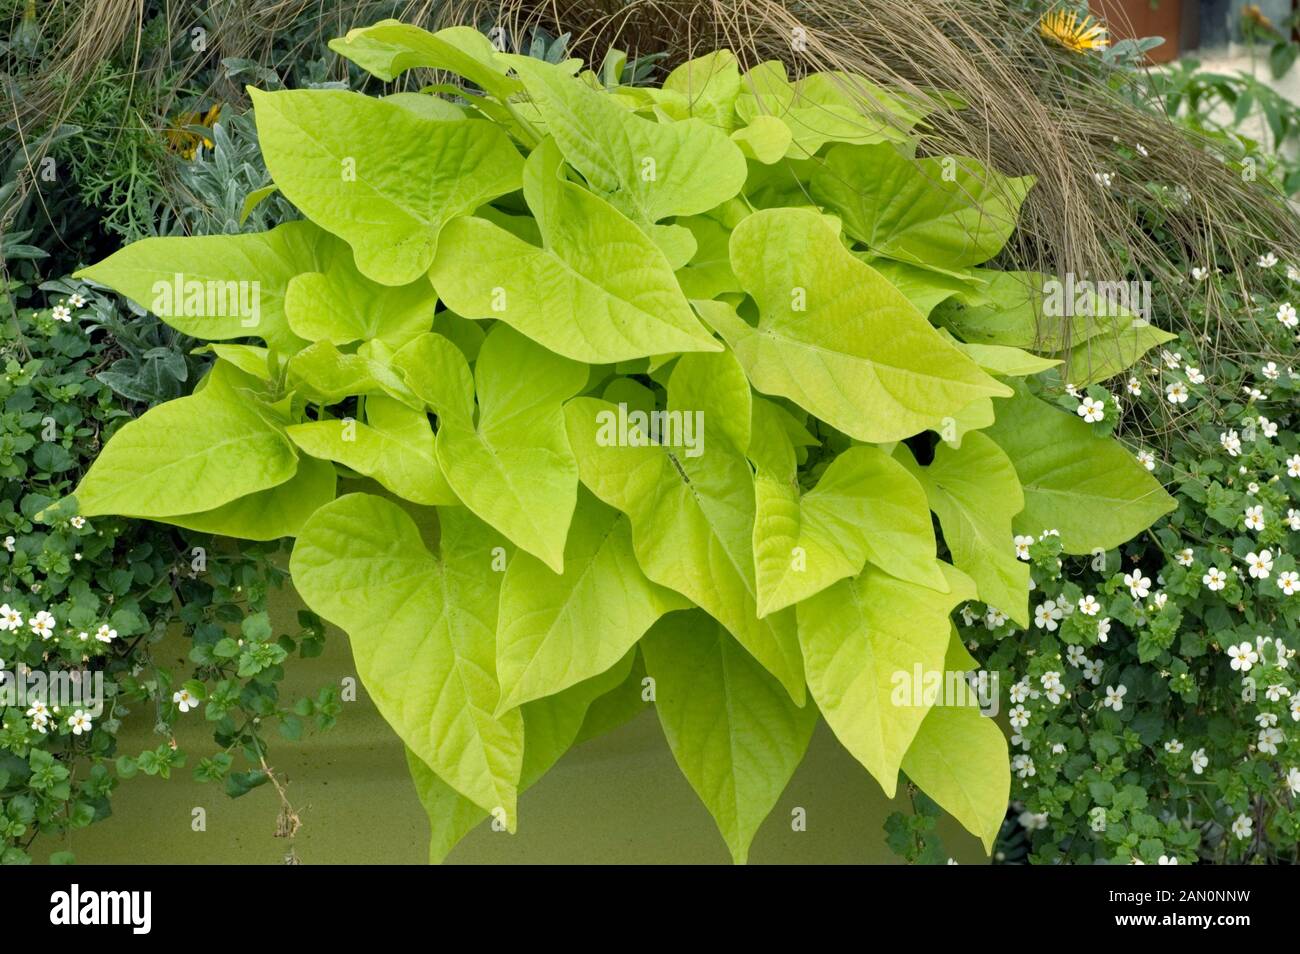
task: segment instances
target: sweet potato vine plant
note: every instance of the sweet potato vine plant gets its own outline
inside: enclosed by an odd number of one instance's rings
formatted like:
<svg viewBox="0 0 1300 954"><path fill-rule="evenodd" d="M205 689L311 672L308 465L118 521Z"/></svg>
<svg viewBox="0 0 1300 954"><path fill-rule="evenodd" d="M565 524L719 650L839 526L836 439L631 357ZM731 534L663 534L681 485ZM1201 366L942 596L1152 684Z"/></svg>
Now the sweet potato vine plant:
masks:
<svg viewBox="0 0 1300 954"><path fill-rule="evenodd" d="M1044 334L1035 315L1044 276L990 270L1031 184L954 155L915 158L930 100L899 95L843 73L790 78L777 62L742 70L725 49L678 67L659 88L623 87L618 53L597 72L503 53L469 27L429 32L388 20L335 42L334 49L385 81L414 66L447 71L465 82L379 98L338 90L252 91L261 148L276 187L305 217L259 234L141 240L83 272L211 344L219 359L196 393L155 408L117 433L75 492L83 515L124 514L252 540L293 536L292 579L309 606L348 632L361 679L401 739L432 824L435 860L487 815L514 831L517 795L609 715L600 704L628 682L653 698L671 750L740 862L801 759L818 715L891 796L905 775L989 845L1003 816L1010 784L1002 732L976 708L894 698L897 674L978 668L953 635L952 608L975 597L1027 625L1029 567L1016 559L1013 533L1056 531L1068 554L1113 547L1149 526L1172 502L1125 448L1036 396L1066 360L1082 385L1115 372L1166 336L1123 310ZM338 477L368 481L340 497Z"/></svg>

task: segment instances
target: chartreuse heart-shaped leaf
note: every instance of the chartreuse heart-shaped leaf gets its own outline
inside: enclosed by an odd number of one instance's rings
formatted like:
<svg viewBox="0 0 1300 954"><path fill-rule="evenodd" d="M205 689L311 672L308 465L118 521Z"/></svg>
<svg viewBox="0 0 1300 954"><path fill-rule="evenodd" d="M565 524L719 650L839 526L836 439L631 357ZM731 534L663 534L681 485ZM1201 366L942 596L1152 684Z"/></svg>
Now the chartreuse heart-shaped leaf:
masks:
<svg viewBox="0 0 1300 954"><path fill-rule="evenodd" d="M646 226L674 215L690 215L710 210L738 194L745 181L747 168L741 151L722 130L696 119L657 123L630 112L607 95L571 78L562 68L523 55L501 55L517 73L565 159L585 178L590 187L635 221Z"/></svg>
<svg viewBox="0 0 1300 954"><path fill-rule="evenodd" d="M421 403L406 385L400 375L383 363L359 354L341 352L326 339L306 347L289 359L287 373L289 383L308 400L321 404L336 404L351 395L383 394L414 407L419 407Z"/></svg>
<svg viewBox="0 0 1300 954"><path fill-rule="evenodd" d="M818 717L815 706L796 706L779 683L743 649L721 625L701 611L671 614L651 629L642 642L647 671L654 681L656 710L676 762L714 818L737 864L745 864L754 835L781 795L803 757Z"/></svg>
<svg viewBox="0 0 1300 954"><path fill-rule="evenodd" d="M521 87L518 81L506 76L507 68L497 57L497 52L488 37L472 27L452 27L433 33L389 18L368 27L350 30L345 37L330 40L330 49L360 66L368 72L387 82L409 69L424 68L454 73L467 79L503 101Z"/></svg>
<svg viewBox="0 0 1300 954"><path fill-rule="evenodd" d="M285 296L295 275L324 268L333 239L310 222L288 222L266 232L235 235L147 238L129 245L75 275L109 287L149 310L167 324L188 335L207 340L258 337L283 353L292 353L307 343L291 330L285 314Z"/></svg>
<svg viewBox="0 0 1300 954"><path fill-rule="evenodd" d="M527 703L519 710L524 720L525 750L518 789L522 793L540 779L578 739L592 703L619 686L631 672L635 654L633 650L605 672L552 696ZM407 747L407 761L419 797L429 819L431 828L430 863L439 864L466 834L488 817L488 813L447 784Z"/></svg>
<svg viewBox="0 0 1300 954"><path fill-rule="evenodd" d="M565 540L577 496L578 468L566 434L562 404L585 386L588 371L583 366L545 350L502 323L492 328L483 343L473 372L474 392L463 391L470 377L465 359L451 343L432 335L416 342L416 349L393 358L417 393L425 397L440 417L436 449L438 464L459 500L522 549L534 555L558 573L563 572ZM475 392L478 400L477 420L468 412Z"/></svg>
<svg viewBox="0 0 1300 954"><path fill-rule="evenodd" d="M758 391L788 397L801 407L856 439L873 442L895 441L933 427L979 397L1005 395L1011 393L944 339L891 284L847 251L820 215L802 209L761 210L743 219L733 232L730 246L733 271L760 308L757 326L750 325L724 303L695 303L703 316L729 343Z"/></svg>
<svg viewBox="0 0 1300 954"><path fill-rule="evenodd" d="M397 349L432 327L436 295L423 276L408 286L392 287L371 281L356 269L350 247L341 240L331 236L320 245L317 270L303 272L290 279L285 296L284 309L291 330L299 337L314 342L324 341L337 345L377 339Z"/></svg>
<svg viewBox="0 0 1300 954"><path fill-rule="evenodd" d="M167 523L197 531L242 539L263 541L296 536L305 522L317 508L336 498L336 468L329 462L300 454L295 475L284 483L239 498L208 511L166 517Z"/></svg>
<svg viewBox="0 0 1300 954"><path fill-rule="evenodd" d="M465 217L450 224L429 276L443 301L462 317L501 320L554 352L583 362L606 363L680 351L718 350L719 345L697 321L674 277L670 263L651 238L604 200L561 176L561 158L553 143L547 140L529 158L523 191L541 229L542 249L481 218Z"/></svg>
<svg viewBox="0 0 1300 954"><path fill-rule="evenodd" d="M798 158L811 157L828 142L872 143L901 141L907 137L907 131L924 117L929 107L888 92L859 75L840 72L813 73L795 83L788 81L785 65L779 61L766 61L748 71L741 79L741 90L735 102L736 111L742 120L752 125L765 118L779 119L791 132L787 155Z"/></svg>
<svg viewBox="0 0 1300 954"><path fill-rule="evenodd" d="M734 104L742 86L736 56L730 50L717 50L683 63L672 70L663 83L664 90L681 94L686 101L686 115L698 117L710 125L730 129L735 125Z"/></svg>
<svg viewBox="0 0 1300 954"><path fill-rule="evenodd" d="M82 516L110 514L165 520L172 516L212 510L242 498L290 481L297 471L298 454L271 409L243 391L236 389L224 373L211 373L207 385L193 395L158 405L119 429L97 457L75 491ZM239 374L233 367L220 363L215 367Z"/></svg>
<svg viewBox="0 0 1300 954"><path fill-rule="evenodd" d="M1000 447L989 437L977 431L965 435L958 450L941 441L936 447L932 463L922 468L902 444L894 453L898 461L915 475L925 489L930 507L938 516L954 565L975 580L979 599L1005 612L1019 626L1028 627L1029 565L1016 558L1013 545L1012 520L1024 506L1024 497L1014 465Z"/></svg>
<svg viewBox="0 0 1300 954"><path fill-rule="evenodd" d="M269 171L284 195L310 219L346 241L352 248L359 272L382 285L406 285L421 277L432 263L441 230L447 222L519 187L523 160L505 132L494 124L476 120L446 121L426 118L398 104L343 90L291 90L268 92L251 89L261 149Z"/></svg>
<svg viewBox="0 0 1300 954"><path fill-rule="evenodd" d="M435 458L433 430L425 413L383 395L371 395L365 402L366 424L347 418L311 421L287 427L287 435L301 451L314 457L338 462L356 472L370 477L400 497L424 505L456 505L460 501L443 475Z"/></svg>
<svg viewBox="0 0 1300 954"><path fill-rule="evenodd" d="M1033 177L1007 178L967 157L909 158L888 142L870 145L843 145L832 148L812 181L812 193L817 202L841 217L846 233L868 247L873 253L910 262L957 268L985 263L1002 249L1014 228L1021 204L1033 184Z"/></svg>
<svg viewBox="0 0 1300 954"><path fill-rule="evenodd" d="M859 574L867 560L900 577L943 591L948 585L936 562L936 544L924 492L914 478L880 449L868 446L850 447L831 462L810 492L800 495L794 446L780 419L785 412L772 403L758 398L754 402L752 447L751 456L755 461L756 512L753 530L758 610L760 617L791 606L844 578Z"/></svg>
<svg viewBox="0 0 1300 954"><path fill-rule="evenodd" d="M439 557L427 551L415 522L396 504L372 495L351 493L320 508L309 519L296 540L290 563L295 587L311 609L348 632L359 676L380 712L412 751L446 783L487 812L499 810L511 832L516 825L516 794L524 757L524 721L517 710L494 716L498 698L494 645L501 574L493 569L494 553L502 550L504 541L462 507L439 510Z"/></svg>
<svg viewBox="0 0 1300 954"><path fill-rule="evenodd" d="M949 614L955 605L975 596L974 584L964 574L941 562L950 589L945 593L898 579L869 564L858 577L842 581L797 605L799 639L810 693L840 742L878 781L889 797L894 796L900 764L934 699L910 693L917 670L923 676L942 669L950 632Z"/></svg>
<svg viewBox="0 0 1300 954"><path fill-rule="evenodd" d="M1006 453L1014 465L1024 492L1025 506L1013 520L1016 532L1037 535L1046 530L1058 530L1065 553L1086 554L1098 549L1108 550L1137 535L1175 507L1175 502L1127 449L1111 438L1098 435L1080 418L1060 411L1036 398L1021 386L1012 399L998 402L996 422L985 431Z"/></svg>
<svg viewBox="0 0 1300 954"><path fill-rule="evenodd" d="M973 698L967 696L968 705L936 705L928 711L902 762L902 769L910 780L983 842L986 851L991 853L1005 815L1010 792L1010 775L1007 742L993 718L984 716ZM944 666L947 673L969 671L974 662L953 632Z"/></svg>
<svg viewBox="0 0 1300 954"><path fill-rule="evenodd" d="M752 532L755 511L753 476L745 456L750 430L750 390L740 367L729 353L717 355L683 355L669 377L667 410L641 420L625 407L583 396L565 405L568 430L582 481L597 497L629 516L636 558L649 579L682 594L715 617L782 684L797 703L804 703L804 682L791 609L758 618Z"/></svg>
<svg viewBox="0 0 1300 954"><path fill-rule="evenodd" d="M628 517L600 502L585 489L580 491L564 555L564 573L558 575L530 554L518 553L508 566L503 584L497 647L497 670L501 688L501 711L555 693L602 672L625 655L647 629L665 612L690 606L683 596L648 581L636 561Z"/></svg>

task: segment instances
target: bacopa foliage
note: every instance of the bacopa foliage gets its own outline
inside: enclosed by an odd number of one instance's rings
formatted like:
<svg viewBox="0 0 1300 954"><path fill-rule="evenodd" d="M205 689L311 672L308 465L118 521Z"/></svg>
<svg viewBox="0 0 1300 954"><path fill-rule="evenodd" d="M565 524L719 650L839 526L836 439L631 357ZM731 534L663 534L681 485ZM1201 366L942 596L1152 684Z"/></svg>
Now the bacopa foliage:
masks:
<svg viewBox="0 0 1300 954"><path fill-rule="evenodd" d="M82 514L124 514L247 539L296 536L290 572L307 605L349 633L361 679L401 739L434 829L434 859L489 813L513 831L517 797L576 740L619 720L615 691L652 697L677 763L713 814L738 862L801 760L818 714L891 796L901 770L989 846L1008 800L1008 749L999 728L975 708L894 697L899 675L975 669L949 622L955 605L978 598L1027 625L1029 567L1016 559L1013 534L1057 530L1067 553L1117 546L1171 508L1170 498L1122 446L1035 396L1039 382L1091 340L1104 373L1131 361L1165 336L1122 309L1045 335L1035 316L1046 276L990 270L1032 182L1003 176L968 157L914 158L928 103L837 73L790 80L779 62L742 70L727 50L679 66L659 88L608 86L575 60L557 65L501 52L468 27L430 33L389 20L335 41L334 49L385 81L414 66L448 71L466 82L378 98L340 90L252 91L261 147L277 188L306 217L259 234L141 240L81 273L149 307L182 332L210 340L218 361L194 394L157 407L118 431L76 491ZM337 478L369 478L343 496Z"/></svg>

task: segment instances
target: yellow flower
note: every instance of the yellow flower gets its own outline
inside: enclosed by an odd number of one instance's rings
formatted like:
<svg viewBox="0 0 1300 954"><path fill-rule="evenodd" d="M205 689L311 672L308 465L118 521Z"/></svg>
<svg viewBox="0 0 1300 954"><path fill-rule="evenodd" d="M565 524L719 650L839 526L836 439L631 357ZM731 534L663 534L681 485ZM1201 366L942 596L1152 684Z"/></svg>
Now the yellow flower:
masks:
<svg viewBox="0 0 1300 954"><path fill-rule="evenodd" d="M1070 50L1082 53L1091 50L1105 49L1109 44L1106 28L1101 24L1093 21L1091 16L1080 17L1078 13L1072 11L1058 10L1044 15L1039 24L1040 33L1046 38L1053 40Z"/></svg>
<svg viewBox="0 0 1300 954"><path fill-rule="evenodd" d="M200 141L208 150L214 146L213 141L209 138L190 131L189 127L200 126L210 130L219 119L222 105L216 104L204 113L196 112L188 112L179 114L172 120L170 128L165 133L168 149L188 160L193 158L197 151Z"/></svg>

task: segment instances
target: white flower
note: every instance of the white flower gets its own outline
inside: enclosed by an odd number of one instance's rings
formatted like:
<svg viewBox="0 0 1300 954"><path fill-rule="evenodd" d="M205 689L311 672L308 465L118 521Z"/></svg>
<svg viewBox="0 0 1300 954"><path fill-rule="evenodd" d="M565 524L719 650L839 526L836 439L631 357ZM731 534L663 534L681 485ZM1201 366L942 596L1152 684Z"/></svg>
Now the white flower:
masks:
<svg viewBox="0 0 1300 954"><path fill-rule="evenodd" d="M1163 609L1167 603L1168 599L1168 595L1163 592L1156 592L1153 597L1153 606L1158 611Z"/></svg>
<svg viewBox="0 0 1300 954"><path fill-rule="evenodd" d="M1300 280L1300 269L1297 269L1295 265L1288 264L1286 267L1286 275L1288 280L1295 281Z"/></svg>
<svg viewBox="0 0 1300 954"><path fill-rule="evenodd" d="M1011 766L1012 770L1022 779L1033 776L1037 773L1032 758L1024 754L1018 754L1012 759Z"/></svg>
<svg viewBox="0 0 1300 954"><path fill-rule="evenodd" d="M1276 316L1279 321L1287 328L1293 328L1300 324L1300 319L1298 319L1296 310L1289 302L1281 305L1278 309Z"/></svg>
<svg viewBox="0 0 1300 954"><path fill-rule="evenodd" d="M1126 384L1126 389L1132 396L1141 396L1142 392L1142 388L1138 379L1134 377L1130 377Z"/></svg>
<svg viewBox="0 0 1300 954"><path fill-rule="evenodd" d="M1200 266L1196 266L1191 269L1191 276L1193 280L1199 282L1204 280L1209 274L1208 269Z"/></svg>
<svg viewBox="0 0 1300 954"><path fill-rule="evenodd" d="M1138 599L1144 598L1149 595L1149 588L1151 584L1150 578L1142 575L1140 571L1134 571L1123 576L1124 584L1128 587L1133 598Z"/></svg>
<svg viewBox="0 0 1300 954"><path fill-rule="evenodd" d="M1202 582L1212 591L1218 591L1225 589L1227 578L1226 573L1220 570L1216 567L1209 567L1202 578Z"/></svg>
<svg viewBox="0 0 1300 954"><path fill-rule="evenodd" d="M1157 864L1160 865L1172 865L1177 866L1179 863L1177 856L1170 856L1163 854L1158 857Z"/></svg>
<svg viewBox="0 0 1300 954"><path fill-rule="evenodd" d="M1253 820L1244 814L1239 814L1232 824L1231 829L1232 833L1240 840L1246 840L1252 836Z"/></svg>
<svg viewBox="0 0 1300 954"><path fill-rule="evenodd" d="M1021 703L1031 697L1031 689L1027 677L1010 686L1009 697L1013 703Z"/></svg>
<svg viewBox="0 0 1300 954"><path fill-rule="evenodd" d="M1284 595L1289 596L1295 595L1300 589L1300 574L1295 571L1285 571L1278 574L1277 585Z"/></svg>
<svg viewBox="0 0 1300 954"><path fill-rule="evenodd" d="M1276 437L1278 433L1278 424L1263 416L1259 416L1257 419L1262 435L1266 438L1270 439Z"/></svg>
<svg viewBox="0 0 1300 954"><path fill-rule="evenodd" d="M1067 749L1063 743L1057 742L1052 745L1051 752L1054 755L1061 755L1066 753Z"/></svg>
<svg viewBox="0 0 1300 954"><path fill-rule="evenodd" d="M1192 753L1191 758L1191 763L1195 775L1202 775L1206 767L1208 767L1209 761L1204 748L1200 748Z"/></svg>
<svg viewBox="0 0 1300 954"><path fill-rule="evenodd" d="M116 630L111 628L108 624L102 624L96 632L96 639L101 642L106 643L110 643L113 639L117 638L117 634Z"/></svg>
<svg viewBox="0 0 1300 954"><path fill-rule="evenodd" d="M1276 255L1271 252L1267 252L1259 257L1256 264L1261 268L1266 269L1272 269L1278 262Z"/></svg>
<svg viewBox="0 0 1300 954"><path fill-rule="evenodd" d="M1151 471L1155 470L1156 462L1154 454L1150 451L1145 449L1140 451L1135 455L1136 459L1146 470Z"/></svg>
<svg viewBox="0 0 1300 954"><path fill-rule="evenodd" d="M1265 527L1265 521L1263 515L1263 505L1254 505L1256 506L1247 507L1244 513L1244 522L1246 529L1257 531L1262 531Z"/></svg>
<svg viewBox="0 0 1300 954"><path fill-rule="evenodd" d="M1064 614L1054 601L1049 600L1035 607L1034 620L1036 628L1045 629L1050 632L1055 631L1058 627L1057 621L1061 619Z"/></svg>
<svg viewBox="0 0 1300 954"><path fill-rule="evenodd" d="M1123 698L1127 692L1127 687L1121 684L1118 687L1106 686L1106 697L1103 701L1103 706L1111 708L1116 712L1123 710Z"/></svg>
<svg viewBox="0 0 1300 954"><path fill-rule="evenodd" d="M1030 561L1029 547L1034 543L1034 538L1029 535L1016 535L1014 538L1015 549L1017 558L1024 561Z"/></svg>
<svg viewBox="0 0 1300 954"><path fill-rule="evenodd" d="M1261 373L1267 380L1274 381L1279 380L1280 372L1275 362L1270 361L1261 367Z"/></svg>
<svg viewBox="0 0 1300 954"><path fill-rule="evenodd" d="M1104 417L1104 401L1099 400L1088 397L1084 397L1077 409L1077 414L1089 423L1093 423L1101 421Z"/></svg>
<svg viewBox="0 0 1300 954"><path fill-rule="evenodd" d="M1180 352L1176 352L1172 353L1166 349L1161 351L1160 356L1166 367L1172 370L1179 368L1182 360L1182 356Z"/></svg>
<svg viewBox="0 0 1300 954"><path fill-rule="evenodd" d="M26 716L46 722L50 716L49 711L45 703L38 701L34 701L31 707L26 712Z"/></svg>
<svg viewBox="0 0 1300 954"><path fill-rule="evenodd" d="M1062 683L1060 681L1060 676L1059 672L1052 671L1044 674L1040 680L1044 691L1047 697L1052 704L1059 704L1061 696L1064 690Z"/></svg>
<svg viewBox="0 0 1300 954"><path fill-rule="evenodd" d="M1026 727L1030 720L1030 713L1021 705L1016 705L1009 711L1009 719L1010 723L1013 728L1021 729Z"/></svg>
<svg viewBox="0 0 1300 954"><path fill-rule="evenodd" d="M91 730L92 724L90 717L81 709L77 709L69 719L67 723L74 735L80 735Z"/></svg>
<svg viewBox="0 0 1300 954"><path fill-rule="evenodd" d="M1184 746L1182 742L1175 738L1168 741L1164 744L1165 752L1172 754L1178 754L1182 752L1184 748Z"/></svg>
<svg viewBox="0 0 1300 954"><path fill-rule="evenodd" d="M1077 668L1083 665L1086 660L1086 656L1085 651L1082 646L1074 645L1070 645L1067 649L1067 662L1071 665Z"/></svg>
<svg viewBox="0 0 1300 954"><path fill-rule="evenodd" d="M1290 691L1286 686L1279 684L1271 684L1266 691L1267 698L1272 702L1279 702L1284 697L1290 697Z"/></svg>
<svg viewBox="0 0 1300 954"><path fill-rule="evenodd" d="M1149 157L1149 152L1145 146L1140 143L1135 143L1135 149L1141 156L1145 157Z"/></svg>
<svg viewBox="0 0 1300 954"><path fill-rule="evenodd" d="M61 304L54 307L51 312L51 315L54 320L62 322L69 322L71 319L71 310L65 305Z"/></svg>
<svg viewBox="0 0 1300 954"><path fill-rule="evenodd" d="M1101 681L1103 669L1102 663L1098 660L1090 660L1084 659L1081 669L1084 678L1094 685L1099 685Z"/></svg>
<svg viewBox="0 0 1300 954"><path fill-rule="evenodd" d="M1102 607L1092 594L1088 594L1079 599L1078 604L1078 608L1080 612L1087 616L1096 616Z"/></svg>
<svg viewBox="0 0 1300 954"><path fill-rule="evenodd" d="M1258 483L1253 481L1247 484L1247 491L1248 495L1257 495L1260 488Z"/></svg>
<svg viewBox="0 0 1300 954"><path fill-rule="evenodd" d="M1199 385L1205 383L1205 375L1198 368L1188 365L1185 368L1186 375L1190 383Z"/></svg>
<svg viewBox="0 0 1300 954"><path fill-rule="evenodd" d="M172 697L173 701L178 707L181 713L186 713L192 709L198 708L199 700L195 697L186 689L182 688L174 693Z"/></svg>
<svg viewBox="0 0 1300 954"><path fill-rule="evenodd" d="M1179 565L1186 567L1192 566L1194 559L1194 551L1190 548L1184 548L1177 553L1175 558Z"/></svg>
<svg viewBox="0 0 1300 954"><path fill-rule="evenodd" d="M0 631L15 631L23 625L24 620L20 613L17 609L11 608L7 603L0 606Z"/></svg>
<svg viewBox="0 0 1300 954"><path fill-rule="evenodd" d="M1065 392L1071 397L1077 399L1079 398L1079 393L1076 385L1068 383L1064 385Z"/></svg>
<svg viewBox="0 0 1300 954"><path fill-rule="evenodd" d="M1300 795L1300 769L1293 767L1288 770L1286 778L1286 782L1293 795Z"/></svg>
<svg viewBox="0 0 1300 954"><path fill-rule="evenodd" d="M1184 403L1188 400L1189 394L1187 387L1183 382L1175 381L1167 385L1165 390L1167 399L1171 404L1179 404Z"/></svg>
<svg viewBox="0 0 1300 954"><path fill-rule="evenodd" d="M1237 645L1229 647L1230 665L1234 671L1248 672L1259 660L1259 656L1254 646L1246 640Z"/></svg>
<svg viewBox="0 0 1300 954"><path fill-rule="evenodd" d="M1248 553L1245 558L1249 568L1249 574L1252 578L1263 579L1268 578L1273 566L1272 552L1268 549L1264 549L1257 554L1253 552Z"/></svg>
<svg viewBox="0 0 1300 954"><path fill-rule="evenodd" d="M15 546L16 542L14 537L12 535L4 537L3 545L6 550L12 554L15 550Z"/></svg>
<svg viewBox="0 0 1300 954"><path fill-rule="evenodd" d="M1300 454L1296 454L1286 458L1287 473L1289 477L1296 478L1300 478Z"/></svg>
<svg viewBox="0 0 1300 954"><path fill-rule="evenodd" d="M53 631L56 624L55 618L48 611L39 611L34 618L30 619L28 624L33 633L41 637L42 640L48 640L53 635Z"/></svg>
<svg viewBox="0 0 1300 954"><path fill-rule="evenodd" d="M1266 728L1277 725L1278 718L1276 714L1264 712L1256 716L1255 720L1261 727Z"/></svg>
<svg viewBox="0 0 1300 954"><path fill-rule="evenodd" d="M1103 643L1107 642L1108 636L1111 626L1111 622L1109 618L1104 618L1098 622L1097 638L1099 642Z"/></svg>
<svg viewBox="0 0 1300 954"><path fill-rule="evenodd" d="M1235 429L1231 429L1226 432L1222 432L1219 437L1220 444L1223 448L1231 457L1235 457L1239 455L1242 447L1238 433Z"/></svg>
<svg viewBox="0 0 1300 954"><path fill-rule="evenodd" d="M72 293L68 299L68 304L73 308L79 309L87 303L87 299L78 293Z"/></svg>
<svg viewBox="0 0 1300 954"><path fill-rule="evenodd" d="M1258 737L1258 749L1262 754L1277 755L1277 745L1282 742L1284 737L1280 729L1269 727L1260 730Z"/></svg>
<svg viewBox="0 0 1300 954"><path fill-rule="evenodd" d="M1017 818L1018 822L1027 830L1040 830L1047 827L1049 819L1048 813L1034 813L1027 811L1023 811Z"/></svg>
<svg viewBox="0 0 1300 954"><path fill-rule="evenodd" d="M1109 172L1094 172L1094 180L1103 188L1109 188L1112 186L1113 178L1113 174Z"/></svg>
<svg viewBox="0 0 1300 954"><path fill-rule="evenodd" d="M85 525L85 521L84 517L78 516L73 516L70 521L71 526L75 529L82 529Z"/></svg>
<svg viewBox="0 0 1300 954"><path fill-rule="evenodd" d="M1300 722L1300 695L1295 696L1290 703L1290 710L1293 721L1297 721Z"/></svg>
<svg viewBox="0 0 1300 954"><path fill-rule="evenodd" d="M962 606L960 611L964 624L968 627L973 624L975 617L968 603Z"/></svg>
<svg viewBox="0 0 1300 954"><path fill-rule="evenodd" d="M1286 522L1291 530L1296 531L1300 531L1300 510L1290 508L1287 513Z"/></svg>
<svg viewBox="0 0 1300 954"><path fill-rule="evenodd" d="M984 622L987 629L992 630L996 629L1007 622L1008 618L1006 614L996 609L990 607L986 614Z"/></svg>

